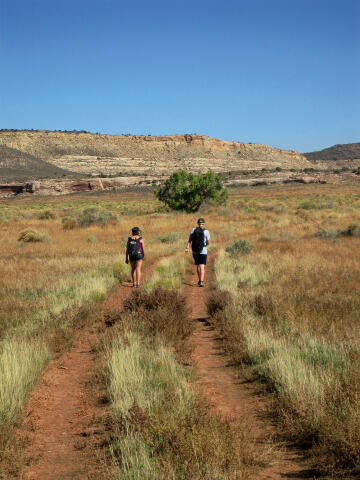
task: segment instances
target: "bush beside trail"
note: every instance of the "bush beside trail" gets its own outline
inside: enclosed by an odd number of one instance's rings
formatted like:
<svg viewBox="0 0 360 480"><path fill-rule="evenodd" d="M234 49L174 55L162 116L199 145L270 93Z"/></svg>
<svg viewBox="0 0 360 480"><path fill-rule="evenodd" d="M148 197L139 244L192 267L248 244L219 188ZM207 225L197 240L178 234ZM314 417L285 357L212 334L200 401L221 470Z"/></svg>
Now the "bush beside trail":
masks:
<svg viewBox="0 0 360 480"><path fill-rule="evenodd" d="M155 192L157 198L173 210L185 211L191 213L198 211L201 205L206 201L219 205L226 203L228 196L227 190L222 184L222 177L211 171L204 173L193 174L185 171L179 171L171 175Z"/></svg>

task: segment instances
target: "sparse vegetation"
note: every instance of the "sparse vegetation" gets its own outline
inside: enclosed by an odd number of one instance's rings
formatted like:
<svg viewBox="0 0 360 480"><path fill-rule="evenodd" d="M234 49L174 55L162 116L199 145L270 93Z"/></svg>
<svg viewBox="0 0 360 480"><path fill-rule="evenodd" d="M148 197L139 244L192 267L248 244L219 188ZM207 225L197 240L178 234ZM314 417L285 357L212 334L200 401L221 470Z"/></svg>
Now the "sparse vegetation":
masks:
<svg viewBox="0 0 360 480"><path fill-rule="evenodd" d="M190 387L190 404L183 401L189 391L191 379L178 361L187 356L184 340L191 330L178 294L174 294L187 267L182 253L187 235L197 217L181 212L168 211L149 193L129 191L125 193L102 192L58 198L20 198L1 200L3 222L0 226L0 270L0 322L1 352L13 352L13 356L0 355L0 371L13 372L11 380L0 381L0 401L10 413L0 417L1 447L11 448L11 427L39 374L54 353L63 350L71 338L77 323L105 297L114 284L129 279L129 268L124 264L124 240L135 223L146 231L147 262L166 256L158 265L146 288L132 297L133 307L128 306L108 323L113 325L107 349L109 362L113 352L116 369L121 354L133 352L133 364L149 374L148 378L140 373L126 378L136 399L128 409L114 411L113 456L117 459L121 478L130 478L135 471L142 478L156 474L157 478L245 478L254 460L241 433L234 435L223 422L209 418L206 406L199 406ZM315 467L332 479L356 478L359 461L359 340L359 257L360 191L357 185L298 185L231 189L227 207L208 205L201 207L212 235L211 249L222 248L216 267L217 294L208 302L212 320L220 329L224 345L235 361L247 364L276 393L278 414L287 435L311 452ZM80 229L77 220L85 209L94 208L118 217L117 223L92 223ZM27 229L46 230L50 243L18 241L19 233ZM226 253L225 248L241 238L255 247L239 257ZM154 394L150 408L142 404L142 392L150 388ZM45 222L38 217L48 209L57 217ZM162 385L154 385L154 371L164 372ZM314 238L317 231L337 232L329 238ZM109 398L122 402L122 389L109 394ZM177 415L177 411L191 405L191 414ZM298 208L306 201L317 208ZM93 244L87 241L91 235L98 239ZM70 219L73 226L68 230L64 227ZM110 386L112 375L109 363L108 378Z"/></svg>
<svg viewBox="0 0 360 480"><path fill-rule="evenodd" d="M22 231L19 236L18 239L19 242L29 243L30 242L48 242L49 240L48 236L44 233L31 228L29 228Z"/></svg>

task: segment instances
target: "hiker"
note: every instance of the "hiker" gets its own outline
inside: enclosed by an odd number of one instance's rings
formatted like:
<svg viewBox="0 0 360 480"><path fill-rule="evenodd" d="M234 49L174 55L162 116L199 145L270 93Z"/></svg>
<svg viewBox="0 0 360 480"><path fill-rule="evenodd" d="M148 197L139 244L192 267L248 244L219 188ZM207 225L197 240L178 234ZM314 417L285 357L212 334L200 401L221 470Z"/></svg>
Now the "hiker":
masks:
<svg viewBox="0 0 360 480"><path fill-rule="evenodd" d="M190 233L189 239L185 250L186 254L188 252L191 244L193 256L197 268L198 280L199 278L198 285L200 287L204 287L205 268L207 261L207 246L210 242L210 235L209 231L205 227L205 221L203 218L199 218L197 222L198 223L198 227L192 229Z"/></svg>
<svg viewBox="0 0 360 480"><path fill-rule="evenodd" d="M126 249L126 263L128 264L130 260L131 270L131 275L134 288L139 288L141 279L141 270L142 264L145 254L144 245L144 241L140 235L141 232L139 227L133 227L132 230L132 236L128 238Z"/></svg>

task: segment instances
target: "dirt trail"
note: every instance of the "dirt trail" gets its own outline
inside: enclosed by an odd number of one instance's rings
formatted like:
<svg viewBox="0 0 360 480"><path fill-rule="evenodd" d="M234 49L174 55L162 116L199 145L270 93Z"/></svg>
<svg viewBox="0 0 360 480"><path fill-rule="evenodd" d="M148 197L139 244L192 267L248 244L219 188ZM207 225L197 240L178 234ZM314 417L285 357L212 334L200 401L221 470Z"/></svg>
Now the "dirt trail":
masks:
<svg viewBox="0 0 360 480"><path fill-rule="evenodd" d="M266 466L254 476L250 480L311 479L316 478L308 468L300 453L291 448L287 445L276 442L272 439L277 433L276 426L268 415L270 400L260 393L258 385L247 378L231 367L231 361L221 350L221 343L217 337L217 333L207 320L206 300L209 293L209 287L201 288L197 287L197 278L195 272L185 283L184 290L192 316L198 322L194 333L190 340L193 351L192 359L194 368L198 376L198 387L201 393L209 402L212 407L225 418L235 422L239 421L245 426L249 436L249 440L259 452L259 456L266 458ZM208 281L214 266L210 264L207 271Z"/></svg>
<svg viewBox="0 0 360 480"><path fill-rule="evenodd" d="M109 407L104 402L104 392L96 389L94 379L99 366L99 356L97 352L104 328L104 322L98 318L95 322L78 331L70 350L51 363L41 378L32 394L24 412L24 421L17 435L26 438L27 447L25 453L28 465L20 478L27 480L98 480L108 478L111 470L107 461L108 449L102 447L106 439L105 425ZM117 287L103 304L104 312L113 312L121 309L123 301L132 293L131 284L124 282L122 286ZM153 267L149 266L144 270L145 278L150 275Z"/></svg>

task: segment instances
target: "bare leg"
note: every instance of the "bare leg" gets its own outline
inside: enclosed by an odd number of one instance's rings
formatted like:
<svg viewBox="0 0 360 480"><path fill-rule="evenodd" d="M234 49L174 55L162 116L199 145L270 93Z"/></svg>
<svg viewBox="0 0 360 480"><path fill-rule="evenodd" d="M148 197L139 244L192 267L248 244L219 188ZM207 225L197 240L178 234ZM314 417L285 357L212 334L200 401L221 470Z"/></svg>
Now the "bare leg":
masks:
<svg viewBox="0 0 360 480"><path fill-rule="evenodd" d="M198 266L199 268L199 274L198 272L199 277L199 281L204 281L205 271L205 265L202 264Z"/></svg>
<svg viewBox="0 0 360 480"><path fill-rule="evenodd" d="M136 263L136 283L139 287L141 280L141 269L143 260L138 260Z"/></svg>
<svg viewBox="0 0 360 480"><path fill-rule="evenodd" d="M132 261L131 263L130 261L131 267L131 274L133 286L136 284L136 278L135 280L136 272L136 263L137 263L136 261Z"/></svg>
<svg viewBox="0 0 360 480"><path fill-rule="evenodd" d="M198 280L201 281L201 269L200 267L202 266L198 265L197 266L197 270Z"/></svg>

